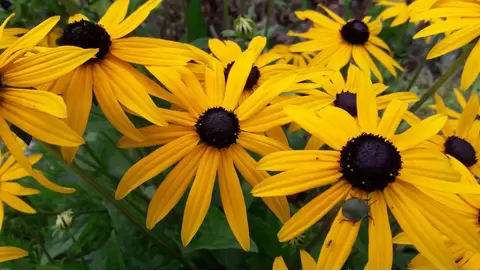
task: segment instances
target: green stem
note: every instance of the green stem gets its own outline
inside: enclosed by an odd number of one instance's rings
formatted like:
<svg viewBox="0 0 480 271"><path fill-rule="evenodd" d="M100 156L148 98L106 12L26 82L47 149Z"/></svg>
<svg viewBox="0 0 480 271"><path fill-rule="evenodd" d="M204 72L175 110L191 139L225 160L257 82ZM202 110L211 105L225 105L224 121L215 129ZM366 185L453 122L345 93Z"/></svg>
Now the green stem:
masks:
<svg viewBox="0 0 480 271"><path fill-rule="evenodd" d="M128 161L132 164L135 164L136 162L133 158L129 156L126 152L119 148L117 148L118 152ZM110 137L107 133L103 132L102 131L103 136L114 146L115 146L116 148L117 144L114 139Z"/></svg>
<svg viewBox="0 0 480 271"><path fill-rule="evenodd" d="M473 48L473 44L470 44L465 50L450 67L439 79L428 91L421 96L420 100L411 107L410 111L414 113L434 94L435 94L438 89L452 76L465 61L468 56Z"/></svg>
<svg viewBox="0 0 480 271"><path fill-rule="evenodd" d="M411 91L410 90L416 82L421 72L425 66L427 61L427 57L425 56L422 60L417 69L414 75L410 81L409 84L405 90L407 91ZM437 42L439 38L439 35L436 35L427 51L427 55L433 47Z"/></svg>
<svg viewBox="0 0 480 271"><path fill-rule="evenodd" d="M72 16L78 13L78 8L76 4L75 4L73 0L62 0L66 10L69 15Z"/></svg>
<svg viewBox="0 0 480 271"><path fill-rule="evenodd" d="M22 219L22 222L28 231L38 244L39 245L42 252L46 255L48 264L51 264L55 261L49 253L45 246L43 238L39 234L38 230L33 230L33 232L30 228L30 225Z"/></svg>
<svg viewBox="0 0 480 271"><path fill-rule="evenodd" d="M268 37L268 32L270 21L270 20L272 16L274 1L275 0L269 0L268 4L267 13L266 23L265 27L265 31L264 36L267 37Z"/></svg>
<svg viewBox="0 0 480 271"><path fill-rule="evenodd" d="M70 229L66 228L66 230L65 230L71 239L73 243L77 248L79 252L80 256L79 256L82 263L88 269L89 269L89 265L87 263L84 258L84 254L80 245L78 241L75 237L71 232Z"/></svg>
<svg viewBox="0 0 480 271"><path fill-rule="evenodd" d="M145 225L146 218L144 214L136 210L137 209L126 200L116 200L115 198L113 189L104 185L104 183L91 179L75 162L71 164L66 163L61 157L61 155L58 151L48 144L42 143L45 146L46 150L57 157L59 161L76 173L84 182L90 186L107 201L109 202L118 210L123 214L144 233L152 239L163 253L183 264L187 269L197 269L193 263L188 260L183 258L183 256L178 250L171 248L162 241L163 236L160 236L160 233L155 233L147 229Z"/></svg>
<svg viewBox="0 0 480 271"><path fill-rule="evenodd" d="M225 27L227 30L231 29L230 20L230 18L228 12L229 4L229 0L224 0L223 3L223 12Z"/></svg>

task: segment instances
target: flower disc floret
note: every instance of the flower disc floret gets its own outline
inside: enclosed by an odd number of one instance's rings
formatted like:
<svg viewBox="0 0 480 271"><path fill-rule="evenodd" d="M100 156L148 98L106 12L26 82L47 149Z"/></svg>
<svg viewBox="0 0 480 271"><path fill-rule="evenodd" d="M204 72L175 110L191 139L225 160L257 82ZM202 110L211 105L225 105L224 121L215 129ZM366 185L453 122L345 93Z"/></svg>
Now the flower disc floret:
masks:
<svg viewBox="0 0 480 271"><path fill-rule="evenodd" d="M393 144L384 137L377 135L364 133L348 141L341 151L340 161L341 171L345 179L355 188L360 189L366 192L381 191L388 186L389 183L393 183L398 175L402 165L401 155Z"/></svg>
<svg viewBox="0 0 480 271"><path fill-rule="evenodd" d="M356 117L357 117L357 108L356 99L356 95L357 94L346 91L344 91L340 92L342 93L336 94L336 98L334 102L334 105L348 112L351 116Z"/></svg>
<svg viewBox="0 0 480 271"><path fill-rule="evenodd" d="M475 165L477 161L477 159L475 150L471 144L465 140L456 136L450 136L446 141L444 145L446 154L448 154L454 157L466 166L469 167Z"/></svg>
<svg viewBox="0 0 480 271"><path fill-rule="evenodd" d="M342 36L343 40L353 45L362 45L366 43L368 41L370 33L368 26L363 22L359 20L352 20L344 25L340 31Z"/></svg>
<svg viewBox="0 0 480 271"><path fill-rule="evenodd" d="M225 109L221 107L215 107L209 109L203 113L198 120L195 126L197 134L198 134L202 141L211 146L219 149L226 148L235 143L240 132L240 128L239 121L234 112Z"/></svg>

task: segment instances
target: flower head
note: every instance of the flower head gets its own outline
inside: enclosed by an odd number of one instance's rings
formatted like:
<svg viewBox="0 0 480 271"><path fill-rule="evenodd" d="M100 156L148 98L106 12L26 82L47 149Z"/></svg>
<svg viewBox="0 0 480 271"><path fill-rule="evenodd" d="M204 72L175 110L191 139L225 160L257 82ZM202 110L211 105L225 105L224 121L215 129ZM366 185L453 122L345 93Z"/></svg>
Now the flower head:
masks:
<svg viewBox="0 0 480 271"><path fill-rule="evenodd" d="M476 231L464 223L455 212L445 212L445 208L422 191L429 190L450 193L479 193L479 186L459 184L460 175L450 166L449 160L438 151L423 149L420 145L438 133L448 119L445 115L436 115L428 118L400 134L394 134L407 109L407 103L395 100L390 103L379 122L374 90L368 79L358 83L357 102L358 119L354 119L348 112L336 107L325 107L316 113L298 106L291 106L284 108L288 115L304 129L324 142L334 150L284 151L270 154L259 161L259 169L282 172L258 184L252 191L253 195L263 197L295 194L325 185L331 185L328 189L301 208L282 228L278 234L280 241L287 241L302 233L320 219L337 204L348 204L348 210L340 209L325 239L333 241L324 243L317 264L317 269L338 269L342 267L355 241L360 225L361 218L368 219L369 231L369 261L366 268L379 269L390 269L392 262L392 239L387 209L391 211L402 228L411 238L413 244L440 268L454 268L455 263L445 246L439 239L438 232L445 234L463 246L478 251L480 236L471 235ZM354 198L357 204L349 203Z"/></svg>
<svg viewBox="0 0 480 271"><path fill-rule="evenodd" d="M326 65L332 68L339 69L343 67L352 60L364 71L371 71L376 78L381 82L383 78L379 70L370 55L374 56L392 75L396 76L396 69L404 70L388 53L390 49L386 43L377 36L382 30L382 24L380 20L371 21L371 17L366 17L360 21L356 19L348 21L344 20L325 7L322 7L332 19L325 16L318 12L310 10L304 11L297 11L295 14L302 20L310 19L313 23L313 27L305 33L297 33L289 32L290 35L310 39L291 46L290 49L293 52L314 52L319 51L312 61L312 65Z"/></svg>

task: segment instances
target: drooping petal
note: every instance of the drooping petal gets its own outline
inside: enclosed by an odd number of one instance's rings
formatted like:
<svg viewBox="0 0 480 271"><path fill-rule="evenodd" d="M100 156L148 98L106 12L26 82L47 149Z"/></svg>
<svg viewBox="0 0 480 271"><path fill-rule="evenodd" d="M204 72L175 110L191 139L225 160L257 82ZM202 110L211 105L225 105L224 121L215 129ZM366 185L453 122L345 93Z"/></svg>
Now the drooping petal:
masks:
<svg viewBox="0 0 480 271"><path fill-rule="evenodd" d="M67 118L67 108L64 102L61 97L55 94L45 91L28 89L10 88L2 88L0 94L0 98L3 102L7 102L9 103L43 112L56 117L63 118Z"/></svg>
<svg viewBox="0 0 480 271"><path fill-rule="evenodd" d="M22 258L28 256L28 252L22 249L14 247L0 247L0 262L3 262L17 259Z"/></svg>

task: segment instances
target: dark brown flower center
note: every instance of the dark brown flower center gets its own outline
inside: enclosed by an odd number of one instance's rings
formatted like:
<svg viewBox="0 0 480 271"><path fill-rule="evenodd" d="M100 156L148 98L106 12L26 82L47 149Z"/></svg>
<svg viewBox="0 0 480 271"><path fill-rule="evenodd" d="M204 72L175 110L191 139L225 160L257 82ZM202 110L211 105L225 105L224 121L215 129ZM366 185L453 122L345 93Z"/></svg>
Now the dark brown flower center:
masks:
<svg viewBox="0 0 480 271"><path fill-rule="evenodd" d="M98 48L99 52L96 54L96 58L100 60L103 59L108 52L112 43L109 35L105 29L101 26L95 23L83 19L69 24L65 27L61 37L58 39L57 43L60 45L67 45L80 47L85 49L94 48Z"/></svg>
<svg viewBox="0 0 480 271"><path fill-rule="evenodd" d="M257 83L260 77L260 72L257 66L253 66L250 72L245 85L244 88L244 90L252 90L253 88ZM229 74L235 62L230 62L224 70L225 81L227 81L229 76Z"/></svg>
<svg viewBox="0 0 480 271"><path fill-rule="evenodd" d="M398 175L402 167L402 162L400 153L392 143L385 138L378 135L364 133L348 141L341 151L340 161L341 171L345 179L355 188L360 189L366 192L371 192L379 190L382 191L389 183L393 183Z"/></svg>
<svg viewBox="0 0 480 271"><path fill-rule="evenodd" d="M196 127L196 131L202 141L211 146L219 149L226 148L235 143L240 132L240 128L239 121L234 112L225 109L221 107L215 107L207 110L200 116L195 126Z"/></svg>
<svg viewBox="0 0 480 271"><path fill-rule="evenodd" d="M465 140L456 136L450 136L446 141L444 145L445 149L445 153L450 155L454 157L462 163L467 167L475 165L477 161L476 152L471 144Z"/></svg>
<svg viewBox="0 0 480 271"><path fill-rule="evenodd" d="M346 91L342 91L341 93L337 94L336 93L336 98L334 102L334 105L348 112L351 116L356 117L357 115L357 110L356 95L357 94Z"/></svg>
<svg viewBox="0 0 480 271"><path fill-rule="evenodd" d="M345 24L340 31L342 36L343 40L353 45L362 45L366 43L368 41L370 32L368 26L363 22L359 20L352 20Z"/></svg>
<svg viewBox="0 0 480 271"><path fill-rule="evenodd" d="M407 5L409 5L413 3L415 1L413 0L407 0L405 1Z"/></svg>

